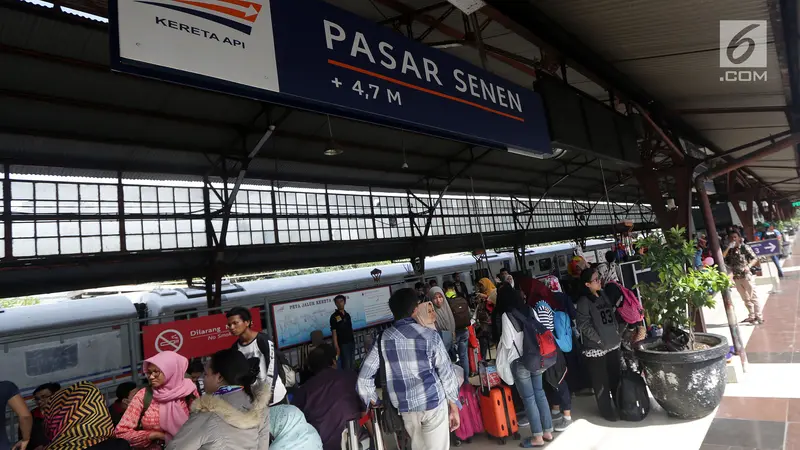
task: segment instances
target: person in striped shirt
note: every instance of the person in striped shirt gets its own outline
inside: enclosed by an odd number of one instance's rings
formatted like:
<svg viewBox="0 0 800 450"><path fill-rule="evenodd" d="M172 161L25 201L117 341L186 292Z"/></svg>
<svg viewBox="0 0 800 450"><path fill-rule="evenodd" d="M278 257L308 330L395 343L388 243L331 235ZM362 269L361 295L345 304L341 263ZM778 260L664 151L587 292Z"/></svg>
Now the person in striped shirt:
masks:
<svg viewBox="0 0 800 450"><path fill-rule="evenodd" d="M375 404L378 399L375 383L375 378L381 366L381 352L383 357L387 382L384 391L388 391L388 398L400 413L414 449L444 450L450 447L450 432L459 428L458 394L459 384L446 349L439 334L434 330L421 325L413 318L420 301L413 289L401 289L390 296L389 305L395 319L394 324L380 335L365 359L359 374L357 386L359 394L366 405Z"/></svg>
<svg viewBox="0 0 800 450"><path fill-rule="evenodd" d="M571 410L571 394L565 377L566 371L562 374L558 364L549 368L543 377L549 386L554 398L550 401L555 405L551 409L553 420L554 431L559 432L565 431L572 423ZM554 309L544 300L539 300L534 307L534 311L539 322L547 328L551 332L555 333ZM557 402L558 409L554 408ZM562 352L559 348L558 353ZM563 354L558 357L562 358Z"/></svg>

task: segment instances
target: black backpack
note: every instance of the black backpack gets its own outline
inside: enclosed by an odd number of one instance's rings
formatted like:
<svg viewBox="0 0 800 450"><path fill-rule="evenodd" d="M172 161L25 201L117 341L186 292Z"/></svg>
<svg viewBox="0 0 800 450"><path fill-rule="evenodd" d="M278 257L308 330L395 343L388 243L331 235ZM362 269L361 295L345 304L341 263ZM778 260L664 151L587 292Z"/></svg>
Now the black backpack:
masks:
<svg viewBox="0 0 800 450"><path fill-rule="evenodd" d="M469 305L466 299L462 297L456 297L449 300L449 303L453 314L456 330L466 329L471 323L471 315Z"/></svg>
<svg viewBox="0 0 800 450"><path fill-rule="evenodd" d="M619 415L621 420L636 422L641 421L646 418L650 410L650 400L645 381L640 374L629 368L627 362L620 375L620 381L615 394L615 398Z"/></svg>

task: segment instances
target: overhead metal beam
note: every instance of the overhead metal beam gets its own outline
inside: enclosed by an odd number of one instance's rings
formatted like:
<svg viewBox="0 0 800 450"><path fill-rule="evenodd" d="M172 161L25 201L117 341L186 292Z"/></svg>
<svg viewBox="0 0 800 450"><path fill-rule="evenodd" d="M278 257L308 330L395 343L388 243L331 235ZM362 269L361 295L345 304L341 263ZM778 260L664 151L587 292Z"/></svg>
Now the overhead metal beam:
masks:
<svg viewBox="0 0 800 450"><path fill-rule="evenodd" d="M416 38L417 41L424 42L427 37L457 9L453 6L450 7L436 19L436 22L428 26L428 27L421 35Z"/></svg>
<svg viewBox="0 0 800 450"><path fill-rule="evenodd" d="M783 132L782 132L752 141L748 143L735 147L726 151L717 153L706 158L703 162L708 162L720 158L726 157L754 146L769 142L773 142L777 139L780 139L791 135L792 131L788 130Z"/></svg>
<svg viewBox="0 0 800 450"><path fill-rule="evenodd" d="M739 107L717 108L680 109L675 111L681 115L706 115L729 114L740 114L763 113L775 112L786 113L790 109L786 106L759 106L755 107Z"/></svg>
<svg viewBox="0 0 800 450"><path fill-rule="evenodd" d="M797 177L793 177L782 180L777 182L773 182L768 185L769 187L787 183L792 181L800 179L800 176L795 176Z"/></svg>
<svg viewBox="0 0 800 450"><path fill-rule="evenodd" d="M437 19L431 16L424 14L418 14L413 16L414 20L429 26L433 26L438 31L453 39L461 41L465 40L466 36L463 32L443 23L437 23ZM528 75L535 76L535 70L527 66L512 59L488 51L487 55L492 58L507 64ZM415 10L407 5L397 0L374 0L375 2L388 7L398 12L402 15L407 14L412 14ZM468 41L467 46L475 47L474 43Z"/></svg>
<svg viewBox="0 0 800 450"><path fill-rule="evenodd" d="M797 170L797 167L782 166L760 165L749 165L746 167L753 169L777 170Z"/></svg>
<svg viewBox="0 0 800 450"><path fill-rule="evenodd" d="M425 7L417 9L413 9L408 12L382 20L378 24L383 25L392 24L399 21L403 21L416 18L415 16L427 13L432 12L445 7L449 5L452 6L448 1L441 1Z"/></svg>
<svg viewBox="0 0 800 450"><path fill-rule="evenodd" d="M6 89L0 89L0 97L6 97L58 105L71 106L98 111L102 111L117 114L131 115L193 125L208 128L225 129L237 132L248 131L246 127L236 123L202 118L170 113L169 114L158 111L120 105L115 105L79 99L48 95L39 93L15 91Z"/></svg>

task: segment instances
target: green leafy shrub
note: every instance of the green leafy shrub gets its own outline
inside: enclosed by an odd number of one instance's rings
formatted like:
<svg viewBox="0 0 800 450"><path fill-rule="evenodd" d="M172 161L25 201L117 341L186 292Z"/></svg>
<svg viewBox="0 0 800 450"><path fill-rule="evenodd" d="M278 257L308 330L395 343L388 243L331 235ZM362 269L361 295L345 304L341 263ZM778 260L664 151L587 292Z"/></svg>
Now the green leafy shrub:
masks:
<svg viewBox="0 0 800 450"><path fill-rule="evenodd" d="M686 232L684 228L675 227L667 231L665 235L651 235L639 241L637 245L645 247L647 251L642 258L643 267L648 267L658 273L658 282L641 283L637 286L641 294L644 307L651 323L663 325L664 333L663 340L667 349L671 351L679 351L693 348L693 335L690 311L699 310L705 307L715 307L714 293L730 288L732 284L730 278L715 266L708 267L698 270L694 269L694 258L696 251L696 241L686 239Z"/></svg>

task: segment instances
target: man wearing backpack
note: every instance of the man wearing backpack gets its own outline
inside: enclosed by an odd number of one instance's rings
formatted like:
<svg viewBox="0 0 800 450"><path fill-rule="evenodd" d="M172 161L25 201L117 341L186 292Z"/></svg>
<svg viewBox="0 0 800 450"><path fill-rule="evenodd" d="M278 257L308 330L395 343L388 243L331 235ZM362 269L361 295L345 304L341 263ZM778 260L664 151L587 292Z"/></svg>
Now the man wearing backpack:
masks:
<svg viewBox="0 0 800 450"><path fill-rule="evenodd" d="M268 389L272 391L272 405L284 402L286 398L286 377L283 365L287 363L286 359L274 344L266 333L256 331L252 329L252 318L249 310L242 307L235 307L226 313L228 323L227 327L231 334L239 339L230 347L239 351L247 358L256 377L256 382L253 386L254 390Z"/></svg>
<svg viewBox="0 0 800 450"><path fill-rule="evenodd" d="M464 382L469 384L469 376L470 372L468 356L469 338L469 332L468 328L471 323L471 315L468 301L463 297L457 295L456 287L453 282L444 282L445 294L453 314L455 325L455 348L457 353L459 366L464 369Z"/></svg>

